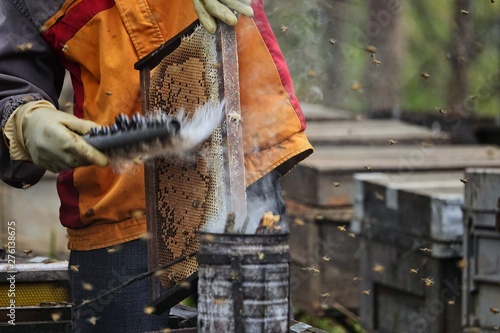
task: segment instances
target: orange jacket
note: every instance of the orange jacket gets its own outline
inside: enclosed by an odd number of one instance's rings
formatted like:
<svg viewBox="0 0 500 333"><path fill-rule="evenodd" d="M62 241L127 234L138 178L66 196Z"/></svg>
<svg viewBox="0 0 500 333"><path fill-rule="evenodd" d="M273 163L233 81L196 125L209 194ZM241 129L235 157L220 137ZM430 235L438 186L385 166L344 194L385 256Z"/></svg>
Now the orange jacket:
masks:
<svg viewBox="0 0 500 333"><path fill-rule="evenodd" d="M190 0L171 0L167 2L160 0L100 0L68 0L40 26L42 37L55 52L66 69L70 72L75 93L74 114L80 118L89 119L101 124L111 124L118 113L132 114L140 111L139 72L134 69L134 63L160 46L197 19ZM237 25L238 52L245 155L246 180L247 186L276 167L283 173L311 153L312 149L304 134L305 124L303 115L295 96L288 71L271 29L263 12L262 2L253 0L255 19L241 17ZM133 213L145 209L145 186L142 166L135 172L117 173L108 168L89 166L63 172L59 175L57 186L61 201L60 217L62 224L68 228L70 250L88 250L106 247L138 238L146 232L145 219Z"/></svg>

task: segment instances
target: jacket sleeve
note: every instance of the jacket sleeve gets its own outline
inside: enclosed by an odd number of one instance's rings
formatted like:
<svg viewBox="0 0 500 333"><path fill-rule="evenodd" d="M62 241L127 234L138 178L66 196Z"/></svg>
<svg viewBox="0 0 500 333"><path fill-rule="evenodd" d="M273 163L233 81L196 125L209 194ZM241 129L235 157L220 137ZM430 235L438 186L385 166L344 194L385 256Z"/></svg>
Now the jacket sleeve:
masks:
<svg viewBox="0 0 500 333"><path fill-rule="evenodd" d="M28 7L21 1L7 1L0 1L0 124L2 132L9 117L17 107L29 101L45 99L58 107L57 102L64 77L64 70L51 50L41 37L39 32L30 18ZM0 179L12 186L21 188L24 184L33 185L39 181L46 171L29 162L11 160L5 135L0 142Z"/></svg>

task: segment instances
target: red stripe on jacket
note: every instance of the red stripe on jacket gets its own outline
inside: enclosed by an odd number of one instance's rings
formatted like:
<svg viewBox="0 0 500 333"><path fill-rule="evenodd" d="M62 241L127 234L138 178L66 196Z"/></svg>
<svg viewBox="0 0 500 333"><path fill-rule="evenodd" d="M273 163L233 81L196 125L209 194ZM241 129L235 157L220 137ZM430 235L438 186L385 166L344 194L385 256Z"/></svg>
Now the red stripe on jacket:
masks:
<svg viewBox="0 0 500 333"><path fill-rule="evenodd" d="M280 49L275 36L270 25L263 8L263 0L252 0L252 7L254 11L254 21L273 59L276 66L283 86L289 97L290 101L296 112L301 124L301 129L305 131L306 123L304 115L298 100L294 92L294 89L291 77L284 57Z"/></svg>
<svg viewBox="0 0 500 333"><path fill-rule="evenodd" d="M113 0L96 1L88 0L83 0L66 14L57 19L56 23L46 31L42 35L48 45L52 47L66 69L70 72L71 76L74 94L73 114L79 118L84 118L83 106L84 98L84 92L81 77L81 71L79 65L70 61L64 56L63 47L87 22L99 13L116 5ZM85 226L80 217L79 194L74 185L73 169L59 173L57 187L59 196L64 203L60 208L60 220L63 225L70 228L81 228Z"/></svg>

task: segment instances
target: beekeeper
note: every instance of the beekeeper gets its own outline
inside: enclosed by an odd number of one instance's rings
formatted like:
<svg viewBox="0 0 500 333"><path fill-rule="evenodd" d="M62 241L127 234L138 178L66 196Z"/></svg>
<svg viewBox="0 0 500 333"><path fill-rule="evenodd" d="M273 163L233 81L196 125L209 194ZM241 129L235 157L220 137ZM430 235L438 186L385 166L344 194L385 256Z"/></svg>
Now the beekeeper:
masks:
<svg viewBox="0 0 500 333"><path fill-rule="evenodd" d="M100 0L51 0L7 0L0 2L0 119L3 137L0 143L0 176L4 182L18 188L36 184L47 169L58 173L57 188L61 200L60 221L67 229L70 258L70 286L75 304L90 299L128 279L147 270L147 247L140 237L146 233L145 217L133 213L145 210L145 188L143 171L136 173L116 173L108 165L108 157L86 143L80 136L96 125L109 125L119 113L131 115L140 111L139 75L133 64L163 44L198 18L206 29L213 34L216 28L215 18L236 26L238 50L247 191L260 192L259 183L265 180L273 184L272 196L276 202L276 213L284 213L284 208L277 179L313 151L304 134L304 118L294 92L288 69L263 10L262 0L196 0L192 3L185 0ZM144 309L149 300L147 281L143 280L91 307L89 311L74 314L72 330L80 332L136 332L165 328L166 316L145 316ZM57 102L66 70L70 73L74 92L73 115L59 111ZM120 244L120 250L110 254L109 248ZM243 14L237 20L236 13Z"/></svg>

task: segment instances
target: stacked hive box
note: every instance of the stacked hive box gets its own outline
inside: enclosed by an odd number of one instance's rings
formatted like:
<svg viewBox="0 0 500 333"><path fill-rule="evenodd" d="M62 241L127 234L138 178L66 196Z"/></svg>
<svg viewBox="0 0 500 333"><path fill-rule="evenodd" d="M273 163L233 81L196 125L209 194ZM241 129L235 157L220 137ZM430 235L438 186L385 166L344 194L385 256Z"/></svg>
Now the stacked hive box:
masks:
<svg viewBox="0 0 500 333"><path fill-rule="evenodd" d="M464 254L466 265L463 277L463 318L464 332L468 333L481 332L497 332L500 325L500 316L498 312L500 308L500 220L499 216L500 192L500 169L471 169L466 172L468 183L465 189L464 216L465 229L464 240Z"/></svg>
<svg viewBox="0 0 500 333"><path fill-rule="evenodd" d="M459 332L461 328L460 322L461 284L462 275L461 268L463 227L462 220L463 188L463 172L397 174L363 174L355 175L355 217L352 224L361 230L361 242L364 249L361 260L360 270L362 279L361 288L368 294L361 298L360 312L363 323L367 329L379 333L402 332L449 333Z"/></svg>
<svg viewBox="0 0 500 333"><path fill-rule="evenodd" d="M362 250L358 237L349 233L353 212L353 173L376 171L408 173L441 170L454 171L463 170L467 167L500 165L500 151L497 147L481 146L450 146L446 135L396 121L371 121L347 119L344 114L316 112L310 117L305 107L306 118L309 119L307 133L316 150L312 156L300 164L282 180L291 228L290 246L292 257L291 288L293 305L303 310L314 312L324 307L334 308L338 305L352 309L358 309L360 300L359 285L354 281L359 275L359 260Z"/></svg>

